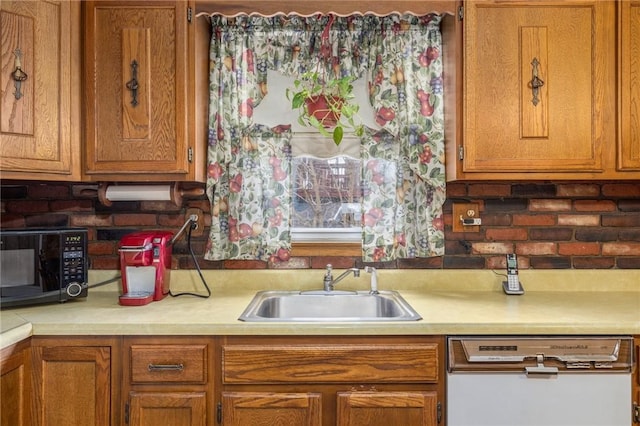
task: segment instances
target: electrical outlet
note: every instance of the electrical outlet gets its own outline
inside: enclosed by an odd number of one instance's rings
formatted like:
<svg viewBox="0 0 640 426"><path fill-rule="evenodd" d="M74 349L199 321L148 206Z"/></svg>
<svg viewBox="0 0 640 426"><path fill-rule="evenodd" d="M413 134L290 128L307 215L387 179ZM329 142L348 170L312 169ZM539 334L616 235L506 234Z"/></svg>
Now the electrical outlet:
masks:
<svg viewBox="0 0 640 426"><path fill-rule="evenodd" d="M191 232L192 237L198 237L203 235L204 231L204 214L202 210L198 208L188 208L185 215L185 220L186 220L193 215L197 217L196 226Z"/></svg>
<svg viewBox="0 0 640 426"><path fill-rule="evenodd" d="M479 232L480 230L481 221L479 213L479 203L453 203L453 215L452 228L453 232Z"/></svg>

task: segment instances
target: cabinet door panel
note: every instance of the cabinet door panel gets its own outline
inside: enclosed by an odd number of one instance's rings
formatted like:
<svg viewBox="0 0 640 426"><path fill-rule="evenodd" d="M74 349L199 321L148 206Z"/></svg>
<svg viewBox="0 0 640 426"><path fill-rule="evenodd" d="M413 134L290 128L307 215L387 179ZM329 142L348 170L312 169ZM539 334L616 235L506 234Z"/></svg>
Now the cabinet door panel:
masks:
<svg viewBox="0 0 640 426"><path fill-rule="evenodd" d="M604 55L613 48L605 31L614 10L612 3L595 1L582 4L511 4L507 6L493 2L470 2L465 9L465 131L464 172L599 172L603 170L602 152L606 128L614 123L606 122L614 98L610 56Z"/></svg>
<svg viewBox="0 0 640 426"><path fill-rule="evenodd" d="M206 426L206 392L179 392L163 393L141 392L132 392L130 395L130 419L129 424L132 426Z"/></svg>
<svg viewBox="0 0 640 426"><path fill-rule="evenodd" d="M284 425L321 426L321 393L291 393L247 392L225 392L222 397L223 411L223 426L263 426Z"/></svg>
<svg viewBox="0 0 640 426"><path fill-rule="evenodd" d="M77 426L109 426L111 405L111 347L94 346L59 346L55 347L34 347L34 371L38 385L33 391L40 406L36 413L42 417L37 424L44 426L72 425Z"/></svg>
<svg viewBox="0 0 640 426"><path fill-rule="evenodd" d="M2 90L0 120L1 141L0 146L0 168L5 178L35 179L54 178L60 180L80 179L80 124L79 120L80 82L80 46L79 42L80 4L76 2L60 1L2 1L0 13L2 41L0 82ZM15 80L19 68L22 73L19 85Z"/></svg>
<svg viewBox="0 0 640 426"><path fill-rule="evenodd" d="M337 426L357 426L361 425L374 426L401 425L424 426L437 424L437 392L412 392L393 391L389 392L342 392L338 394Z"/></svg>
<svg viewBox="0 0 640 426"><path fill-rule="evenodd" d="M620 74L619 74L621 89L620 93L621 101L620 113L621 117L620 143L618 161L618 167L622 170L640 170L640 1L624 1L618 3L620 17L619 21L620 35Z"/></svg>

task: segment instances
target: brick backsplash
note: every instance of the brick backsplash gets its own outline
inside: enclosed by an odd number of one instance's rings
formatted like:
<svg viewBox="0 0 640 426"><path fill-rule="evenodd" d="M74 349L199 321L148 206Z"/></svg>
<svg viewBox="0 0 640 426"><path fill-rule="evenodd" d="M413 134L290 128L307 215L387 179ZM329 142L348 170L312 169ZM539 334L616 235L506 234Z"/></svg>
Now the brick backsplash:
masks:
<svg viewBox="0 0 640 426"><path fill-rule="evenodd" d="M514 252L519 255L519 268L550 269L640 269L640 182L620 182L517 183L493 182L454 182L448 184L445 211L445 256L425 259L406 259L375 265L380 268L468 269L504 269L504 254ZM89 228L89 255L93 269L119 269L118 242L123 235L141 229L164 229L176 232L185 220L186 209L192 207L205 211L205 227L210 224L209 203L205 197L185 199L180 208L169 202L114 202L112 206L104 206L86 188L88 184L48 182L3 181L0 187L0 220L3 228L75 226ZM295 257L284 263L277 264L255 261L205 261L202 257L206 241L206 235L192 238L192 248L202 269L322 268L328 261L340 268L363 264L359 258ZM452 204L469 202L478 203L482 224L479 232L453 232ZM173 269L192 269L196 266L190 256L186 239L182 238L174 246Z"/></svg>

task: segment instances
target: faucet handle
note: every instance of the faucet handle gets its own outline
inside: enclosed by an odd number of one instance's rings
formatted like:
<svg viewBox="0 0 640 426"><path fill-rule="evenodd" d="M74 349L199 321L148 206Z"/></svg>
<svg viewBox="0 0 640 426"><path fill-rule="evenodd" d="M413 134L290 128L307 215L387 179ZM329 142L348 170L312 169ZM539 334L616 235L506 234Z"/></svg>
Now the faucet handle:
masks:
<svg viewBox="0 0 640 426"><path fill-rule="evenodd" d="M326 276L331 276L332 274L332 264L327 264L326 267Z"/></svg>

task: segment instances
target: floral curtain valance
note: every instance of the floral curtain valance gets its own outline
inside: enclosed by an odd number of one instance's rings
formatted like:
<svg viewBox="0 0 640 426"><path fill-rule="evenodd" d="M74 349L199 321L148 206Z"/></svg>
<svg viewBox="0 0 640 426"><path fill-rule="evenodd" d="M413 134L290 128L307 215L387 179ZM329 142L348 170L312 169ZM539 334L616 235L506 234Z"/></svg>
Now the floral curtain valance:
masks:
<svg viewBox="0 0 640 426"><path fill-rule="evenodd" d="M363 214L367 206L378 215L374 224L365 217L363 228L363 259L368 260L388 260L399 257L443 255L442 204L444 200L444 120L442 96L442 70L440 16L391 15L382 17L372 15L341 17L322 15L307 17L281 15L272 17L250 16L227 17L214 15L212 19L212 37L210 51L210 121L208 190L213 212L210 243L205 257L209 259L248 258L238 252L239 243L217 233L231 232L225 227L230 223L237 227L244 223L220 208L220 202L227 204L230 179L245 170L242 166L248 148L257 157L275 156L286 162L286 155L262 148L249 128L260 123L253 123L253 110L268 93L267 69L296 77L309 70L319 70L328 76L365 76L369 82L369 95L380 129L370 129L362 139L363 179L371 179L371 160L381 164L377 155L382 155L387 166L396 170L393 180L382 184L384 188L373 188L381 183L378 174L373 182L364 182ZM276 252L291 249L285 222L276 232L265 221L259 235L252 235L254 245L262 245L262 249L252 249L254 259L274 259ZM388 150L376 146L382 140L393 145ZM269 239L275 234L285 239L274 245ZM290 123L283 123L273 132L281 137L279 130ZM397 189L412 186L410 191L402 190L403 197ZM259 133L262 141L268 133L263 130ZM268 205L270 200L262 199L262 206ZM254 190L248 186L243 186L242 191ZM408 246L421 245L421 250ZM381 232L383 222L387 231Z"/></svg>

